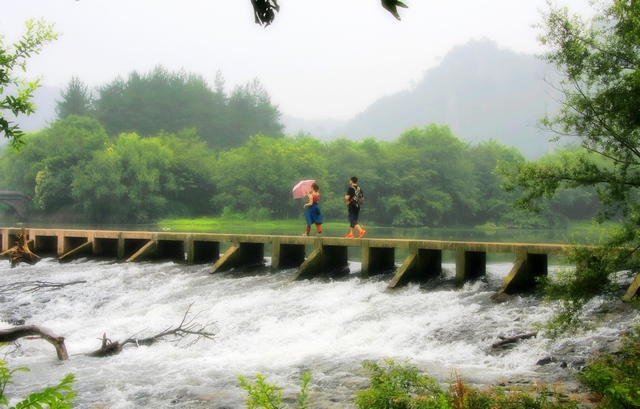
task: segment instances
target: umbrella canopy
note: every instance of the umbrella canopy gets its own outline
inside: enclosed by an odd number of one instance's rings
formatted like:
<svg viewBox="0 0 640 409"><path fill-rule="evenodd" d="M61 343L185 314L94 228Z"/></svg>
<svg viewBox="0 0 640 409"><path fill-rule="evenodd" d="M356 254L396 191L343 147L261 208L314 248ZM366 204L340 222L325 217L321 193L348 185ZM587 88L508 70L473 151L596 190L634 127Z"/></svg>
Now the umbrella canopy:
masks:
<svg viewBox="0 0 640 409"><path fill-rule="evenodd" d="M304 180L299 182L292 188L293 198L296 199L303 198L311 189L311 185L316 182L314 181L316 180Z"/></svg>

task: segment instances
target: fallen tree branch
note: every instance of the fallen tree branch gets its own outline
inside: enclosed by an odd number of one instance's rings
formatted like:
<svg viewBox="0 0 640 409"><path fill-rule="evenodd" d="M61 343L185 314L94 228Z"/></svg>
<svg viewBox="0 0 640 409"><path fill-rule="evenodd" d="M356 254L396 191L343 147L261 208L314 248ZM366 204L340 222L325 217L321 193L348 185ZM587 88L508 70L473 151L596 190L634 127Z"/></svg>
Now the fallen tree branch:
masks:
<svg viewBox="0 0 640 409"><path fill-rule="evenodd" d="M16 282L0 286L0 295L5 296L16 296L21 293L37 292L43 289L59 289L71 285L86 283L86 280L81 280L65 283L60 283L41 281L30 281Z"/></svg>
<svg viewBox="0 0 640 409"><path fill-rule="evenodd" d="M492 348L494 348L505 345L506 344L514 343L520 340L532 338L537 336L537 332L533 332L531 333L523 334L510 337L498 336L498 338L502 340L497 342L493 344L492 343Z"/></svg>
<svg viewBox="0 0 640 409"><path fill-rule="evenodd" d="M89 353L87 355L93 357L104 357L119 354L124 346L130 343L139 346L143 345L146 346L154 344L160 339L169 336L173 336L182 339L190 335L195 335L196 337L184 346L185 348L194 344L201 339L214 339L215 334L210 329L215 323L207 322L204 326L195 321L201 313L191 316L190 311L192 304L191 303L184 315L180 324L172 328L171 327L157 334L147 338L130 337L121 342L117 341L112 341L106 337L106 332L102 338L102 344L99 349Z"/></svg>
<svg viewBox="0 0 640 409"><path fill-rule="evenodd" d="M64 337L56 335L49 330L45 328L33 325L26 326L19 326L8 329L0 330L0 342L13 342L21 338L29 336L38 336L50 343L56 348L57 355L59 360L68 360L69 358L64 341Z"/></svg>

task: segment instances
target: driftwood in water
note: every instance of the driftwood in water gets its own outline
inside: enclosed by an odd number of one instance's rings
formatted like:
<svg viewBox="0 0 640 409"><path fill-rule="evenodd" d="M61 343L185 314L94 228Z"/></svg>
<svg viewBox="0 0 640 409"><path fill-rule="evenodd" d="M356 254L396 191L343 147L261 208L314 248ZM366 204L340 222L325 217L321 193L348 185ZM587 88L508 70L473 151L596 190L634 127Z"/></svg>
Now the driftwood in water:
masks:
<svg viewBox="0 0 640 409"><path fill-rule="evenodd" d="M23 262L33 265L40 261L40 257L37 255L31 252L28 246L28 241L25 229L22 227L21 233L16 237L16 241L14 246L2 254L8 256L11 263L11 267L14 267L19 264Z"/></svg>
<svg viewBox="0 0 640 409"><path fill-rule="evenodd" d="M59 289L71 285L86 283L85 279L71 282L63 283L41 281L35 280L37 281L24 281L7 284L0 286L0 295L9 298L14 298L23 293L34 293L44 289Z"/></svg>
<svg viewBox="0 0 640 409"><path fill-rule="evenodd" d="M510 337L498 336L498 338L502 340L497 342L493 344L492 343L492 348L494 348L507 344L514 343L520 340L532 338L537 336L537 332L533 332L531 333L523 334Z"/></svg>
<svg viewBox="0 0 640 409"><path fill-rule="evenodd" d="M173 328L167 329L151 337L139 339L134 337L131 337L121 342L117 341L112 341L106 337L106 332L102 338L102 346L98 349L86 355L93 357L105 357L115 355L120 353L125 345L131 343L137 346L146 345L152 345L161 338L172 335L181 339L189 335L198 335L195 339L188 343L185 347L190 346L202 338L209 339L213 339L215 334L208 329L214 324L209 322L204 325L199 324L195 321L199 313L194 316L190 316L189 311L192 304L190 304L179 325Z"/></svg>
<svg viewBox="0 0 640 409"><path fill-rule="evenodd" d="M53 334L50 330L37 326L31 325L27 326L19 326L8 329L0 330L0 342L13 342L21 338L29 336L38 336L50 343L56 348L57 354L59 360L68 360L69 358L64 341L64 337Z"/></svg>

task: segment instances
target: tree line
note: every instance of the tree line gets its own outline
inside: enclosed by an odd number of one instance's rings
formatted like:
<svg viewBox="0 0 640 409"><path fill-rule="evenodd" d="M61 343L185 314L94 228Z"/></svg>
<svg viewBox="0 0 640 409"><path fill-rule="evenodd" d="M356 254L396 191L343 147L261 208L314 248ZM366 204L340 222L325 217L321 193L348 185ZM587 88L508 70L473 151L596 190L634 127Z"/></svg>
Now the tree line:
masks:
<svg viewBox="0 0 640 409"><path fill-rule="evenodd" d="M97 119L109 135L117 135L123 132L134 132L143 137L155 135L162 131L173 133L192 127L196 128L200 137L213 149L235 147L245 143L251 135L259 133L275 138L284 136L284 127L280 122L280 112L261 83L256 78L243 86L237 84L229 94L225 90L225 79L218 70L212 87L201 75L184 71L172 72L159 65L147 73L131 72L126 79L119 76L110 82L91 90L77 76L71 79L56 106L57 119L63 119L71 115L87 116Z"/></svg>
<svg viewBox="0 0 640 409"><path fill-rule="evenodd" d="M152 135L131 131L111 135L98 118L86 116L68 115L40 131L24 136L25 145L18 151L7 148L0 156L0 186L33 196L32 207L44 217L55 215L64 210L74 215L76 221L110 223L148 223L166 217L222 216L228 218L269 219L294 219L302 216L302 203L292 199L291 188L301 179L316 179L322 195L321 207L326 220L343 220L345 213L344 196L350 176L359 176L366 200L363 217L370 224L413 227L476 226L490 223L513 228L542 227L563 227L570 219L587 219L598 209L597 197L587 190L568 190L546 205L541 216L524 213L511 207L519 192L506 192L500 187L504 180L497 168L524 162L523 155L517 150L490 140L473 145L463 142L446 126L434 124L409 130L390 142L369 139L354 141L343 138L324 143L307 135L272 137L259 133L250 137L241 146L213 149L196 128L185 128L175 132L160 130ZM575 210L575 203L580 203L581 213Z"/></svg>

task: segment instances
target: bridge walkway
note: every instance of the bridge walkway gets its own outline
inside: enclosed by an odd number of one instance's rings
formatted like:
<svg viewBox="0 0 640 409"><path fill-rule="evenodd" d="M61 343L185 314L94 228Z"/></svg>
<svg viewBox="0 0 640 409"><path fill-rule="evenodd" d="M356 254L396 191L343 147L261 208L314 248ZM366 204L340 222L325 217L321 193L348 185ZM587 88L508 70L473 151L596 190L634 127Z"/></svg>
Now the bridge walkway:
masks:
<svg viewBox="0 0 640 409"><path fill-rule="evenodd" d="M487 253L511 253L516 257L513 267L505 279L500 291L509 294L530 290L535 287L538 277L548 275L548 256L561 254L568 249L569 245L526 243L475 242L428 240L368 238L364 239L348 239L340 237L316 237L269 235L249 235L205 233L54 229L25 228L32 251L41 256L52 255L62 262L79 257L113 258L119 261L130 262L145 260L168 260L193 264L211 264L211 273L230 271L240 267L264 263L265 256L271 255L271 270L296 269L290 280L312 278L322 274L344 271L349 268L349 258L358 253L361 264L360 275L364 278L383 273L395 273L387 287L393 288L412 282L423 282L441 275L444 250L455 254L455 281L457 286L486 275ZM1 255L12 246L21 228L0 228ZM634 296L640 285L640 274L629 289L626 296ZM398 267L396 261L396 253L407 254Z"/></svg>

